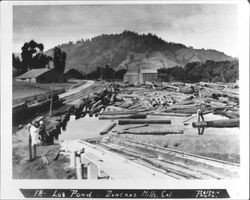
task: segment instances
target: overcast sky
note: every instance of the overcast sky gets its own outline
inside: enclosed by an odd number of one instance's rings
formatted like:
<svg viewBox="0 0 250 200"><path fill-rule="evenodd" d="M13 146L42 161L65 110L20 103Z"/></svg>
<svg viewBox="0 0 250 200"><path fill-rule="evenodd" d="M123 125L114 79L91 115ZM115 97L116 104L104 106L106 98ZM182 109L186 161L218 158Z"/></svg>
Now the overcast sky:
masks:
<svg viewBox="0 0 250 200"><path fill-rule="evenodd" d="M69 41L75 41L82 38L86 40L103 33L120 33L126 29L140 33L153 33L167 41L181 43L196 48L215 49L224 52L229 55L238 57L238 10L236 5L224 4L192 4L186 5L180 4L172 5L174 4L152 5L70 5L28 6L15 6L13 9L13 52L20 52L23 44L33 39L37 42L45 44L45 50Z"/></svg>

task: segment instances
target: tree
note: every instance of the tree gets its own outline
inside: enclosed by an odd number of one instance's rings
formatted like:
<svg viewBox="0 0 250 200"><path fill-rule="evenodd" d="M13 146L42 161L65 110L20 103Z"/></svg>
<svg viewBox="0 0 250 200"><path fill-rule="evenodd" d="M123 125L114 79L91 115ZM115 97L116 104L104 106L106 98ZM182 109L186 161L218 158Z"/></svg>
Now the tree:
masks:
<svg viewBox="0 0 250 200"><path fill-rule="evenodd" d="M107 80L108 79L113 79L114 77L114 70L108 65L107 64L103 70L103 79Z"/></svg>
<svg viewBox="0 0 250 200"><path fill-rule="evenodd" d="M40 52L41 53L37 53L33 58L33 62L35 67L33 68L43 68L50 62L48 61L52 61L52 57L46 55Z"/></svg>
<svg viewBox="0 0 250 200"><path fill-rule="evenodd" d="M20 58L13 53L12 54L12 60L13 72L13 76L17 76L21 74L26 72L25 69L25 67L24 69L21 61Z"/></svg>
<svg viewBox="0 0 250 200"><path fill-rule="evenodd" d="M124 74L128 71L125 69L120 69L122 70L118 70L116 73L116 79L124 80L123 79Z"/></svg>
<svg viewBox="0 0 250 200"><path fill-rule="evenodd" d="M55 47L54 50L54 69L58 72L62 74L64 73L66 61L66 53L59 48L57 47Z"/></svg>
<svg viewBox="0 0 250 200"><path fill-rule="evenodd" d="M33 40L29 41L31 42L27 42L23 44L21 55L22 59L22 63L23 71L27 71L29 69L44 68L49 62L49 61L53 59L51 57L46 55L43 53L44 47L45 46L41 43L38 43Z"/></svg>

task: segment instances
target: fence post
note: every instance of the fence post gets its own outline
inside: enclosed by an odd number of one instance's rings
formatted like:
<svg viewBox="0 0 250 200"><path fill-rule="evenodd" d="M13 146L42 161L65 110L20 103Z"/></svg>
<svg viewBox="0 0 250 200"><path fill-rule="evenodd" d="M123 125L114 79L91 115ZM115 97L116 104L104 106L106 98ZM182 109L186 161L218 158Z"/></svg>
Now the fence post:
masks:
<svg viewBox="0 0 250 200"><path fill-rule="evenodd" d="M77 179L82 179L82 165L80 159L80 155L76 155L76 169Z"/></svg>
<svg viewBox="0 0 250 200"><path fill-rule="evenodd" d="M33 157L34 155L33 159L35 159L37 157L36 152L36 144L33 145L34 154Z"/></svg>
<svg viewBox="0 0 250 200"><path fill-rule="evenodd" d="M32 149L31 140L31 136L29 133L29 141L28 139L29 145L29 160L32 160Z"/></svg>

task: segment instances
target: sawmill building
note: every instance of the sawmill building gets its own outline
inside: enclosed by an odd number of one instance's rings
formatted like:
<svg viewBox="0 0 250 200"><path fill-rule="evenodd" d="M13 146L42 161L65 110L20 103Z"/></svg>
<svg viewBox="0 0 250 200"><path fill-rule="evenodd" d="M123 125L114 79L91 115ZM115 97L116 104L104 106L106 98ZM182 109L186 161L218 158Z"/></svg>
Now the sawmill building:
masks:
<svg viewBox="0 0 250 200"><path fill-rule="evenodd" d="M155 69L142 69L138 70L130 70L125 73L123 79L123 81L128 83L131 84L138 85L136 84L141 84L147 82L156 82L158 80L157 75L157 70Z"/></svg>

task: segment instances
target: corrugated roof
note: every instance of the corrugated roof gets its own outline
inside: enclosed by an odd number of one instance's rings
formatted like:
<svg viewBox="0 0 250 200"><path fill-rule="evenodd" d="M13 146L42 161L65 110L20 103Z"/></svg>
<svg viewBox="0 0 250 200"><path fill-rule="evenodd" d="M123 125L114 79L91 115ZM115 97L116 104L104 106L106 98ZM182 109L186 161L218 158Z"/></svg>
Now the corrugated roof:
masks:
<svg viewBox="0 0 250 200"><path fill-rule="evenodd" d="M140 69L139 73L158 73L156 69ZM130 70L126 72L125 75L138 75L138 70Z"/></svg>
<svg viewBox="0 0 250 200"><path fill-rule="evenodd" d="M138 70L134 71L130 70L132 71L128 71L124 74L127 75L138 75Z"/></svg>
<svg viewBox="0 0 250 200"><path fill-rule="evenodd" d="M30 70L27 72L17 77L19 79L34 78L35 78L45 73L46 72L50 71L51 70L53 69L41 68L39 69L34 69Z"/></svg>

